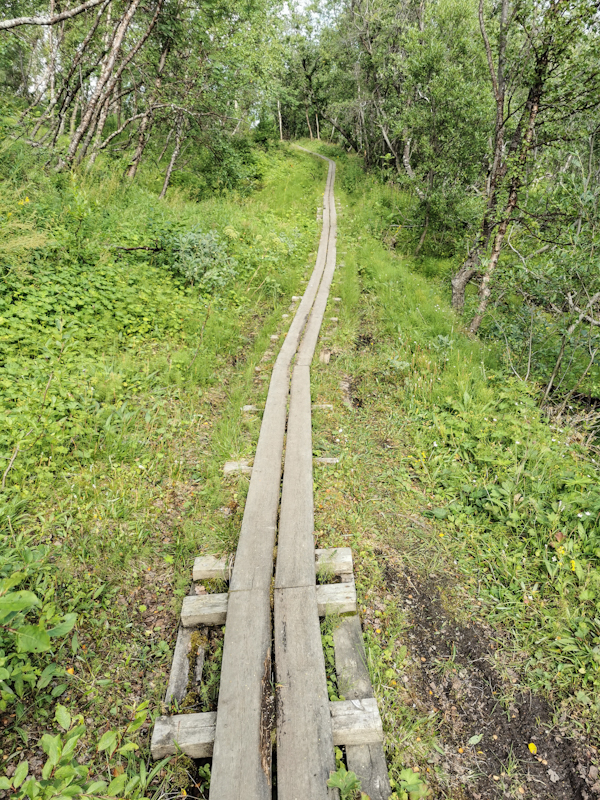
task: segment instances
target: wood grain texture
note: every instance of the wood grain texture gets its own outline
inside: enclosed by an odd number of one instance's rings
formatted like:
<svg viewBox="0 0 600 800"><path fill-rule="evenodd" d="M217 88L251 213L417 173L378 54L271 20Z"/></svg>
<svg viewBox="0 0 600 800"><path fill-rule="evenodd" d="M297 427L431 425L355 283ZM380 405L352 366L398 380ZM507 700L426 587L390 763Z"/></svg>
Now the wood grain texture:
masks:
<svg viewBox="0 0 600 800"><path fill-rule="evenodd" d="M191 758L208 758L212 756L217 714L212 712L189 714L159 717L155 723L151 744L151 753L154 760L176 754L179 750Z"/></svg>
<svg viewBox="0 0 600 800"><path fill-rule="evenodd" d="M228 595L225 593L208 594L184 598L181 613L181 624L185 627L195 627L201 625L205 625L209 626L225 624L228 608Z"/></svg>
<svg viewBox="0 0 600 800"><path fill-rule="evenodd" d="M208 555L195 558L193 568L192 577L194 581L209 579L216 579L229 580L233 562L231 558Z"/></svg>
<svg viewBox="0 0 600 800"><path fill-rule="evenodd" d="M314 585L316 581L315 570L312 453L310 378L308 367L295 367L293 375L290 398L290 409L287 434L285 465L281 503L275 583L276 588L307 586Z"/></svg>
<svg viewBox="0 0 600 800"><path fill-rule="evenodd" d="M330 702L330 710L332 721L333 741L335 746L350 745L357 745L381 743L383 739L383 730L382 723L375 698L349 700Z"/></svg>
<svg viewBox="0 0 600 800"><path fill-rule="evenodd" d="M318 605L318 613L321 618L329 614L357 614L356 588L354 583L340 583L338 584L330 584L320 585L316 587L316 593Z"/></svg>
<svg viewBox="0 0 600 800"><path fill-rule="evenodd" d="M191 648L191 642L192 630L181 625L179 627L167 689L164 701L167 705L173 700L181 703L187 692L187 688L189 673L189 655Z"/></svg>
<svg viewBox="0 0 600 800"><path fill-rule="evenodd" d="M316 570L336 576L348 574L352 575L353 571L353 561L351 548L329 548L325 549L316 549L315 554Z"/></svg>
<svg viewBox="0 0 600 800"><path fill-rule="evenodd" d="M332 731L320 629L317 611L316 587L309 586L275 590L275 660L278 691L277 714L277 782L278 800L326 800L330 795L326 785L330 774L335 768Z"/></svg>
<svg viewBox="0 0 600 800"><path fill-rule="evenodd" d="M364 745L355 745L346 747L346 758L348 770L352 771L360 778L362 791L367 794L370 800L389 800L391 792L385 755L381 744L368 744Z"/></svg>
<svg viewBox="0 0 600 800"><path fill-rule="evenodd" d="M346 616L333 631L336 670L340 692L348 699L365 699L374 697L373 690L367 665L360 619L356 616ZM356 773L361 780L362 791L366 793L371 800L388 800L391 792L385 755L381 744L364 744L346 746L346 757L348 769Z"/></svg>
<svg viewBox="0 0 600 800"><path fill-rule="evenodd" d="M224 642L224 654L221 674L216 732L211 775L210 800L271 800L270 771L270 731L268 739L268 753L264 752L264 737L260 737L263 701L263 677L265 673L265 660L270 659L271 627L269 590L256 589L246 592L230 592L229 609ZM267 764L266 771L263 762Z"/></svg>
<svg viewBox="0 0 600 800"><path fill-rule="evenodd" d="M358 616L349 616L342 619L333 632L336 674L340 693L347 699L355 699L372 698L374 695L367 665L360 620Z"/></svg>

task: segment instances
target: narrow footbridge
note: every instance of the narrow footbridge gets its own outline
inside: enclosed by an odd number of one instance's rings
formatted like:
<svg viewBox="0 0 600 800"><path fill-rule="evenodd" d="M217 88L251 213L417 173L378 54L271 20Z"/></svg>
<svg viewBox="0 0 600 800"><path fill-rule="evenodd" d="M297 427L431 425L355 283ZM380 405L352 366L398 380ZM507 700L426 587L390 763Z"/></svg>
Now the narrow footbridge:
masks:
<svg viewBox="0 0 600 800"><path fill-rule="evenodd" d="M151 755L156 759L182 751L193 758L212 758L210 800L331 800L339 795L326 784L335 767L334 746L344 747L348 769L357 773L370 800L387 800L391 792L382 745L383 730L366 663L360 622L357 611L351 552L348 548L315 551L310 371L336 265L336 213L334 195L335 164L330 159L323 208L323 227L314 270L273 367L234 564L208 555L195 560L193 581L217 577L230 581L226 594L190 595L184 601L171 674L165 702L184 699L190 680L201 680L203 648L190 656L194 628L226 624L217 712L181 714L160 717L154 726ZM334 633L336 671L343 701L329 702L319 619L329 613L342 615ZM340 581L317 586L317 571Z"/></svg>

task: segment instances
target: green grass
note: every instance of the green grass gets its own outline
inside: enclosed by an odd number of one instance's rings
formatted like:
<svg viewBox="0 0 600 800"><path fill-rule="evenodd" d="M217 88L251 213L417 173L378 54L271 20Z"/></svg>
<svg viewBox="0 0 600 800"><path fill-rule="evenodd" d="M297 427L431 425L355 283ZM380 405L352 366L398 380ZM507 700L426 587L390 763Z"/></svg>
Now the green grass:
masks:
<svg viewBox="0 0 600 800"><path fill-rule="evenodd" d="M284 333L290 296L301 292L301 278L312 265L317 238L316 209L321 201L325 166L308 156L281 149L262 156L262 187L245 197L230 193L198 203L188 200L184 189L172 191L164 203L142 182L129 188L107 164L88 175L52 176L33 169L30 183L15 189L25 170L16 169L4 179L5 227L14 238L23 231L23 240L13 254L3 252L6 285L0 301L4 327L0 347L6 370L0 388L0 472L7 475L0 496L2 549L0 578L21 574L16 590L34 592L40 603L23 610L19 625L36 624L39 642L45 629L62 625L42 653L16 652L14 634L3 627L0 648L0 717L4 730L0 757L9 763L27 756L31 774L39 776L43 757L38 744L43 731L62 731L54 716L58 703L72 715L77 747L91 767L89 777L109 782L122 771L133 780L148 761L150 719L160 712L181 599L189 586L193 557L201 553L229 553L235 550L248 478L223 479L222 466L226 460L252 456L259 429L259 417L241 412L241 405L264 403L274 351L269 336ZM236 280L215 293L186 285L171 266L168 237L194 229L217 232L237 266ZM97 749L101 736L117 730L119 747ZM133 788L118 784L98 789L135 797L140 781ZM163 250L118 250L136 247L154 248L158 241ZM143 722L131 731L136 710Z"/></svg>
<svg viewBox="0 0 600 800"><path fill-rule="evenodd" d="M440 577L443 601L454 618L492 627L500 644L494 657L498 672L514 667L520 671L520 684L546 695L558 714L569 714L572 726L597 735L600 638L597 611L600 594L600 499L597 466L576 429L554 429L539 410L537 387L513 378L504 362L504 345L487 344L464 335L462 320L450 309L448 290L438 279L427 279L420 264L389 251L371 232L379 229L373 218L388 190L369 177L353 182L351 192L343 191L347 158L339 159L336 195L340 208L337 270L332 293L344 299L334 312L341 322L324 324L321 343L333 352L330 365L313 365L313 402L334 403L334 411L314 415L313 444L315 454L340 456L340 466L317 469L315 476L317 547L351 546L372 677L384 719L392 775L398 786L402 770L415 764L433 772L428 760L441 733L437 718L420 713L413 697L403 690L402 676L414 671L405 613L386 577L386 561L400 572L426 580L431 573ZM355 407L351 410L341 403L340 381L348 382ZM447 263L427 267L436 278L446 273ZM444 787L444 775L437 774L433 784Z"/></svg>

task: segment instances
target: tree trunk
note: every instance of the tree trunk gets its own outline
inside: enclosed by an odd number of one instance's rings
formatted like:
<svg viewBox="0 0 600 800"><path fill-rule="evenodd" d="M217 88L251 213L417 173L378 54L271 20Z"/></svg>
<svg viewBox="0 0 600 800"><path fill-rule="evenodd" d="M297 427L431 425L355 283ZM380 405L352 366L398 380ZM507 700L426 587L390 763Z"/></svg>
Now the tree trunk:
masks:
<svg viewBox="0 0 600 800"><path fill-rule="evenodd" d="M142 0L131 0L129 7L119 23L115 32L110 50L91 98L70 144L66 158L67 164L72 164L80 144L98 110L98 104L109 81L113 72L126 32L139 5Z"/></svg>
<svg viewBox="0 0 600 800"><path fill-rule="evenodd" d="M311 128L308 111L308 107L306 105L305 107L305 114L310 136L310 140L312 141L314 137L313 136L312 128Z"/></svg>
<svg viewBox="0 0 600 800"><path fill-rule="evenodd" d="M415 252L415 258L419 255L421 249L425 241L429 223L429 216L430 215L426 214L425 219L424 228Z"/></svg>
<svg viewBox="0 0 600 800"><path fill-rule="evenodd" d="M136 174L142 155L147 144L149 134L153 119L153 106L161 86L161 79L164 69L170 48L170 44L167 43L161 53L154 87L154 91L148 102L146 110L141 120L138 132L138 139L135 152L126 174L129 179L133 180Z"/></svg>
<svg viewBox="0 0 600 800"><path fill-rule="evenodd" d="M318 140L320 140L320 136L319 121L318 114L315 114L316 124L317 141Z"/></svg>
<svg viewBox="0 0 600 800"><path fill-rule="evenodd" d="M283 141L283 127L282 123L281 106L279 98L277 101L278 120L279 124L280 141Z"/></svg>
<svg viewBox="0 0 600 800"><path fill-rule="evenodd" d="M525 110L513 138L513 142L517 142L524 123L524 116L528 115L525 134L521 140L519 156L512 176L508 200L494 239L491 256L483 278L480 290L480 303L476 314L471 322L469 329L472 334L477 332L487 308L491 294L490 281L498 263L504 238L514 210L516 206L529 151L531 147L536 120L543 92L547 63L545 54L541 53L538 59L535 84L530 90Z"/></svg>
<svg viewBox="0 0 600 800"><path fill-rule="evenodd" d="M183 137L184 123L183 114L180 113L177 120L176 127L176 138L175 145L166 173L162 189L158 199L162 199L165 197L169 184L172 172L179 154L181 147L181 142Z"/></svg>

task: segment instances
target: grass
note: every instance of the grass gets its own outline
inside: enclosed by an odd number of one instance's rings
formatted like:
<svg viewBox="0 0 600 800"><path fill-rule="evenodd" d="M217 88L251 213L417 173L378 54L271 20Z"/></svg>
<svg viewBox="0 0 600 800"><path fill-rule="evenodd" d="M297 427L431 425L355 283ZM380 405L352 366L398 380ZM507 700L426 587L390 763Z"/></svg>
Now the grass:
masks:
<svg viewBox="0 0 600 800"><path fill-rule="evenodd" d="M597 620L599 560L597 465L576 429L554 429L539 410L537 388L511 377L503 347L468 338L459 319L451 310L445 286L422 275L421 266L386 249L377 233L377 208L386 208L385 193L392 191L366 176L358 180L350 157L339 157L336 193L339 210L338 268L331 293L344 299L335 312L340 323L325 322L320 343L333 352L328 366L316 362L312 369L313 402L334 404L334 411L314 414L313 445L315 454L341 457L340 465L315 470L317 547L351 546L371 671L386 730L390 773L399 787L402 770L415 764L442 796L454 796L444 772L430 762L437 746L444 746L444 727L417 676L420 668L410 636L411 623L399 591L390 587L389 565L402 575L437 584L446 610L458 622L474 623L493 636L488 658L501 675L518 675L518 687L543 694L569 729L597 738L600 635ZM339 385L345 382L354 407L349 409ZM343 180L349 162L353 181ZM448 663L438 668L453 672ZM448 272L444 262L438 274Z"/></svg>
<svg viewBox="0 0 600 800"><path fill-rule="evenodd" d="M307 268L312 268L325 164L285 149L265 160L261 190L244 198L231 194L195 203L180 189L159 205L149 177L126 191L106 166L66 187L41 173L15 197L16 230L27 231L11 271L10 336L0 343L15 380L0 387L0 421L6 478L2 494L4 559L0 578L20 570L23 588L36 592L43 603L27 613L51 630L62 629L45 653L18 654L5 635L0 668L22 670L0 686L4 731L0 756L10 768L27 757L31 774L39 776L48 751L38 744L44 732L77 737L77 756L90 765L90 777L105 781L98 791L136 798L157 792L163 783L204 792L210 774L182 758L163 765L149 780L148 732L161 706L181 599L188 588L191 559L200 553L229 554L235 550L248 483L247 476L222 477L223 462L253 457L260 417L240 407L265 403L268 370L276 354L270 336L283 333L290 295L300 294ZM459 757L442 718L437 691L424 681L423 660L431 662L436 681L457 679L465 665L458 655L423 657L414 636L415 606L425 587L439 595L440 616L472 629L482 638L486 662L500 676L498 702L508 708L514 693L529 688L547 697L558 720L583 736L597 736L600 631L597 624L600 499L595 462L575 428L552 428L539 411L537 388L509 376L504 347L467 338L439 280L450 264L402 257L384 247L392 191L363 174L357 161L336 150L339 217L338 262L332 295L341 297L333 323L327 314L319 345L332 351L329 364L314 360L312 401L333 406L313 413L314 455L340 457L340 464L314 467L316 547L351 546L369 666L384 722L388 763L398 800L405 800L407 786L460 800L443 763ZM185 285L165 251L117 251L116 247L151 247L197 227L216 230L239 266L239 279L214 295ZM192 701L214 708L220 651L217 641L205 664L206 694ZM322 628L331 697L340 696L332 661L329 619ZM459 751L476 782L479 754L469 745L469 729ZM517 781L523 754L515 750L500 772ZM52 295L44 276L55 269L63 296ZM3 193L24 176L18 160ZM89 309L92 291L110 306Z"/></svg>
<svg viewBox="0 0 600 800"><path fill-rule="evenodd" d="M106 783L98 790L134 796L138 788L111 784L120 773L133 780L147 762L151 719L160 712L181 600L189 585L194 555L235 551L248 477L223 478L223 462L253 455L260 419L240 409L245 404L263 405L274 354L270 336L285 332L283 315L313 259L317 236L316 210L321 198L325 166L310 157L281 149L263 158L261 189L246 197L227 194L198 203L187 200L184 191L173 191L164 204L142 183L128 188L102 163L97 172L75 178L66 186L38 171L23 192L30 202L14 208L32 235L17 264L6 271L10 284L3 311L9 332L2 343L4 359L18 379L0 391L0 431L6 479L0 499L5 567L12 573L36 558L19 588L35 591L40 600L38 629L64 619L68 633L56 637L44 653L16 653L9 634L3 634L4 662L14 673L0 685L3 734L0 757L8 766L27 757L30 774L39 777L45 757L39 742L44 731L61 731L54 712L62 707L85 728L77 734L77 754L90 765L90 776ZM214 295L186 286L159 253L148 250L119 250L115 247L153 247L158 238L197 227L218 232L238 266L238 280ZM219 648L204 664L212 683L201 703L213 706ZM128 749L98 749L102 736L112 730L132 741ZM4 197L22 174L19 170L4 182ZM136 712L144 719L129 736ZM165 764L153 781L166 780ZM52 665L47 683L39 677ZM24 334L19 319L28 319Z"/></svg>

